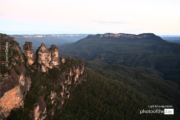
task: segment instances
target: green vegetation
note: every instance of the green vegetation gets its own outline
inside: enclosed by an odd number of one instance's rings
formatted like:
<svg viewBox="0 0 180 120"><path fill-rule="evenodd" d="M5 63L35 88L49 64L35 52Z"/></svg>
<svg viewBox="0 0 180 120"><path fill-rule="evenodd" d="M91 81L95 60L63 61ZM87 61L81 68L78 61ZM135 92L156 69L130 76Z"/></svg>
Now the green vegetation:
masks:
<svg viewBox="0 0 180 120"><path fill-rule="evenodd" d="M52 78L54 74L40 73L35 72L31 74L32 84L31 88L26 97L25 102L25 109L22 113L22 109L13 110L9 118L17 118L20 120L27 117L34 107L34 104L38 102L38 97L45 95L45 100L47 107L47 119L58 119L62 120L71 119L104 119L102 120L111 119L142 119L153 120L151 119L175 120L180 117L178 113L180 112L179 104L180 98L179 99L180 94L178 85L172 82L163 80L163 79L156 70L140 67L134 68L130 68L119 65L108 65L103 68L104 70L100 69L95 71L89 69L85 69L88 75L87 81L77 87L69 99L66 100L62 108L59 110L56 109L55 113L52 117L50 110L54 107L58 107L50 104L50 99L47 97L50 95L50 91L54 91L58 92L54 87L53 83L56 83L51 81L51 76ZM139 115L140 110L145 109L150 109L147 105L172 105L175 110L175 116L164 116L164 114L145 114ZM41 88L40 86L45 86L48 88L46 90ZM55 72L58 70L53 68L51 72ZM91 61L91 67L93 64Z"/></svg>
<svg viewBox="0 0 180 120"><path fill-rule="evenodd" d="M33 110L35 106L33 105L38 102L40 97L44 96L46 103L47 109L49 112L51 107L52 109L52 106L49 101L50 92L52 91L56 91L56 89L54 87L54 83L51 81L52 75L51 76L46 73L42 73L34 72L30 74L31 82L31 86L30 90L27 94L24 103L24 109L22 113L22 109L16 109L11 112L9 117L7 118L10 120L24 120L24 119L28 120L28 119L30 120L29 116L30 112L31 111ZM47 89L42 88L44 87L45 85ZM50 115L50 113L47 114Z"/></svg>
<svg viewBox="0 0 180 120"><path fill-rule="evenodd" d="M180 37L162 37L163 39L168 41L172 43L176 43L180 44Z"/></svg>
<svg viewBox="0 0 180 120"><path fill-rule="evenodd" d="M66 100L64 106L59 110L57 110L53 118L54 119L66 120L71 119L88 119L86 120L99 119L105 120L114 119L124 119L128 120L135 119L135 120L139 119L143 119L150 120L155 119L174 120L179 117L178 113L180 109L174 101L174 97L178 97L180 95L179 91L177 94L176 89L178 92L178 86L172 87L167 84L175 84L171 82L164 83L157 78L152 79L153 78L139 79L134 79L131 77L124 76L115 72L111 71L103 70L95 71L95 72L89 69L86 69L88 76L87 81L82 84L77 86L77 87L70 98ZM151 109L147 106L152 104L157 105L172 104L176 111L175 116L164 116L164 114L145 114L139 115L140 110L144 108L145 109ZM165 88L157 87L162 84L158 81L160 81L168 87L169 91L172 91L172 93L166 91L162 92ZM127 72L128 75L131 70L131 74L137 72L144 69L136 70L130 69ZM173 97L170 101L166 96L170 97L171 93ZM149 85L153 80L155 83ZM146 72L153 75L147 70ZM151 81L146 82L151 79ZM159 80L156 82L154 81Z"/></svg>
<svg viewBox="0 0 180 120"><path fill-rule="evenodd" d="M21 66L21 62L19 60L15 60L16 63L20 66Z"/></svg>
<svg viewBox="0 0 180 120"><path fill-rule="evenodd" d="M83 61L79 59L74 59L70 57L68 57L65 59L65 63L64 64L68 67L69 67L81 64L82 62L83 64Z"/></svg>
<svg viewBox="0 0 180 120"><path fill-rule="evenodd" d="M10 40L9 43L9 44L14 45L20 46L19 45L19 43L18 42L14 40Z"/></svg>
<svg viewBox="0 0 180 120"><path fill-rule="evenodd" d="M18 50L14 49L13 52L14 55L19 54Z"/></svg>
<svg viewBox="0 0 180 120"><path fill-rule="evenodd" d="M2 41L1 39L1 43L0 41L1 45L6 45L6 41L7 42L9 43L9 39L3 39Z"/></svg>
<svg viewBox="0 0 180 120"><path fill-rule="evenodd" d="M20 108L11 111L10 116L6 119L11 120L26 120L30 119L29 114L34 109L35 105L40 99L41 96L46 103L47 115L47 120L89 120L99 119L106 120L120 120L118 119L127 120L152 120L156 119L165 120L179 120L180 116L180 86L176 83L180 82L180 45L171 43L164 41L158 37L155 37L146 39L110 38L85 38L73 44L62 47L61 52L67 55L79 56L86 60L85 65L86 66L85 70L87 74L87 81L78 86L74 89L75 85L73 84L67 86L70 90L71 94L70 98L65 100L64 104L60 110L56 109L60 102L56 102L57 104L52 105L50 99L51 91L55 91L56 93L60 93L62 89L61 85L57 84L61 81L60 75L67 70L78 65L82 65L83 61L79 59L74 60L68 56L64 65L60 60L60 69L54 68L45 73L38 72L38 71L32 67L35 65L40 66L36 60L32 66L27 66L27 59L23 53L25 61L24 65L27 71L27 75L31 77L31 86L30 90L27 94L24 103L24 109ZM170 116L167 116L163 114L140 114L140 110L145 109L155 110L152 108L148 108L148 105L172 105L175 111L174 115ZM53 108L55 111L54 115L51 114ZM72 83L74 83L74 78L69 77L72 79ZM4 71L6 71L7 67L3 67ZM18 72L14 66L13 67L17 73ZM34 73L30 71L34 69ZM162 110L164 108L156 108Z"/></svg>
<svg viewBox="0 0 180 120"><path fill-rule="evenodd" d="M3 74L7 72L8 72L9 75L10 73L10 72L8 68L7 68L5 64L1 64L0 67L1 65L0 70L2 74Z"/></svg>
<svg viewBox="0 0 180 120"><path fill-rule="evenodd" d="M59 76L60 72L61 71L57 68L52 68L51 70L50 68L48 72L51 77L52 80L57 80Z"/></svg>
<svg viewBox="0 0 180 120"><path fill-rule="evenodd" d="M62 102L58 101L56 105L52 105L50 99L51 91L55 91L59 96L62 89L62 87L59 83L58 85L59 80L61 80L60 76L65 70L70 69L74 65L81 64L82 61L77 59L75 59L77 60L68 58L65 60L70 61L65 64L60 63L61 68L63 67L65 68L60 70L56 68L50 69L49 70L49 71L45 73L38 72L37 70L32 67L35 65L39 65L37 61L32 65L26 66L27 73L25 74L28 76L30 76L31 80L31 85L29 93L28 91L24 102L24 109L21 108L17 109L13 109L15 110L11 111L10 116L6 119L11 120L19 120L30 119L29 115L31 111L33 111L34 108L36 103L38 103L40 97L44 97L44 101L46 102L47 115L47 119L50 119L54 117L51 114L51 110L52 108L56 110L58 105ZM75 86L73 85L68 85L68 90L69 88L71 92L73 91ZM19 71L13 65L13 69L17 72ZM24 55L25 60L24 65L26 65L27 59ZM35 70L35 72L31 72L31 70Z"/></svg>
<svg viewBox="0 0 180 120"><path fill-rule="evenodd" d="M28 59L27 58L23 52L24 62L26 63Z"/></svg>
<svg viewBox="0 0 180 120"><path fill-rule="evenodd" d="M5 51L0 51L1 62L2 61L6 61L6 56Z"/></svg>
<svg viewBox="0 0 180 120"><path fill-rule="evenodd" d="M78 56L84 60L84 61L98 61L96 68L101 67L102 64L118 64L130 67L143 66L143 67L152 68L157 70L161 72L164 76L163 78L177 83L180 84L180 61L180 46L179 44L171 43L161 39L160 37L154 36L155 37L147 38L137 38L133 39L129 38L110 38L112 37L106 38L85 38L73 44L65 45L66 46L61 46L60 52L62 52L59 54L67 54L73 56L75 59ZM101 61L102 63L98 62ZM84 63L87 64L86 62Z"/></svg>
<svg viewBox="0 0 180 120"><path fill-rule="evenodd" d="M18 68L16 67L18 66L12 65L12 69L14 69L17 74L20 75L20 72Z"/></svg>

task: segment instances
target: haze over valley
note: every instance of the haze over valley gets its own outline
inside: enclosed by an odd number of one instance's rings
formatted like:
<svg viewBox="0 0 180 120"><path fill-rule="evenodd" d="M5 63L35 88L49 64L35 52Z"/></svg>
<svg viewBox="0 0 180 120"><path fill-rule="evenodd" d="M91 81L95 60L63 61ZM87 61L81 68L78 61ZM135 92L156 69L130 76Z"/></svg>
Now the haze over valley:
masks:
<svg viewBox="0 0 180 120"><path fill-rule="evenodd" d="M49 47L53 44L58 46L61 45L69 43L73 43L79 40L80 39L84 38L88 35L84 34L57 34L51 35L53 34L47 35L43 35L39 34L41 35L10 35L15 38L15 39L20 45L22 51L23 49L23 45L24 45L26 41L32 42L33 44L33 50L36 51L40 45L42 43L43 43L48 47Z"/></svg>

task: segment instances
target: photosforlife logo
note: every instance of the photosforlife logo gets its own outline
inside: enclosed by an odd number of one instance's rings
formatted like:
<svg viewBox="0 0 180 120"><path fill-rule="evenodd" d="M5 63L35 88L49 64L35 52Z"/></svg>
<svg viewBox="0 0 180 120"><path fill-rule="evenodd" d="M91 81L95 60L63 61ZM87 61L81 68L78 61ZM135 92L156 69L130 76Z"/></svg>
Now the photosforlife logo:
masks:
<svg viewBox="0 0 180 120"><path fill-rule="evenodd" d="M174 109L172 107L174 106L170 105L148 105L149 108L152 108L150 109L145 109L147 110L144 109L140 110L140 114L159 114L170 115L174 115ZM154 109L155 108L157 109ZM160 109L161 108L163 109Z"/></svg>
<svg viewBox="0 0 180 120"><path fill-rule="evenodd" d="M155 110L146 110L142 109L144 110L140 110L140 114L144 114L144 113L148 114L149 112L149 114L160 113L164 113L164 110L157 109Z"/></svg>
<svg viewBox="0 0 180 120"><path fill-rule="evenodd" d="M174 115L174 109L164 109L164 115Z"/></svg>

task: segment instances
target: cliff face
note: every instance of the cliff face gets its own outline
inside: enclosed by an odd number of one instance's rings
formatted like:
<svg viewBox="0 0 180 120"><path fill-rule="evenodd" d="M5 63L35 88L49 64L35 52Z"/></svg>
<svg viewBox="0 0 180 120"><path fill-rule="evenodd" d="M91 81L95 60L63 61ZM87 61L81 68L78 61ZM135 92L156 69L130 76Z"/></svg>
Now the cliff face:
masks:
<svg viewBox="0 0 180 120"><path fill-rule="evenodd" d="M93 38L102 38L111 37L118 38L122 37L129 38L148 38L154 36L156 36L152 33L148 33L136 35L132 34L126 34L122 33L116 34L111 33L107 33L105 34L101 34L93 35L89 35L86 37Z"/></svg>
<svg viewBox="0 0 180 120"><path fill-rule="evenodd" d="M58 48L53 44L48 50L45 45L42 43L38 50L34 53L31 42L26 42L23 48L24 50L24 54L19 47L19 45L13 38L3 34L0 34L1 42L1 48L2 58L0 62L2 67L0 77L1 77L0 86L0 114L1 118L14 117L12 116L18 115L14 114L22 109L26 114L24 118L28 117L35 120L41 119L42 120L49 116L53 116L55 111L61 108L65 100L69 98L73 91L76 86L86 80L87 75L84 71L84 64L82 60L76 59L72 59L71 57L59 59L58 52ZM8 50L7 52L6 47L8 43Z"/></svg>
<svg viewBox="0 0 180 120"><path fill-rule="evenodd" d="M26 76L26 69L23 63L24 63L24 57L22 52L19 46L19 44L10 37L4 34L0 34L1 50L1 62L0 87L0 110L1 114L3 117L7 117L12 109L16 108L23 107L26 94L29 90L31 85L31 81L30 77Z"/></svg>

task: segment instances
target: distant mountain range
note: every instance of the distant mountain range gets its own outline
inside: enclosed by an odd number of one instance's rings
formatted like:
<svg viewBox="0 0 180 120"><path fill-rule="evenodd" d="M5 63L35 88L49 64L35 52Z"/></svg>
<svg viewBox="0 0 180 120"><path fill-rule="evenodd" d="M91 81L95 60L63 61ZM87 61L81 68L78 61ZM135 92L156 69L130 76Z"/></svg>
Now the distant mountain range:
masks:
<svg viewBox="0 0 180 120"><path fill-rule="evenodd" d="M14 37L17 42L18 42L20 46L22 51L23 51L23 45L24 45L26 41L32 42L33 43L33 47L32 45L34 51L36 51L40 45L42 43L43 43L48 47L53 44L59 46L57 45L61 45L69 43L73 43L81 39L86 37L88 35L86 34L58 34L44 35L41 34L37 35L11 35L11 37Z"/></svg>
<svg viewBox="0 0 180 120"><path fill-rule="evenodd" d="M166 40L172 43L176 43L180 44L180 36L178 37L179 36L173 37L168 36L166 37L162 37L162 39Z"/></svg>
<svg viewBox="0 0 180 120"><path fill-rule="evenodd" d="M92 35L88 35L87 38L105 38L109 37L114 38L148 38L156 36L152 33L140 34L139 35L129 34L121 33L117 34L109 33L105 33L107 34L102 34Z"/></svg>
<svg viewBox="0 0 180 120"><path fill-rule="evenodd" d="M143 102L141 103L150 104L173 104L174 109L177 105L176 112L180 109L180 98L178 94L180 91L179 87L180 83L180 45L176 43L171 43L154 34L150 33L140 34L141 35L125 34L121 33L117 34L109 33L104 34L90 35L80 40L74 43L61 46L59 46L59 56L72 56L75 58L82 58L85 62L85 67L96 71L94 73L89 71L89 77L90 79L86 85L87 86L82 86L74 93L75 95L66 105L63 109L66 110L70 110L71 116L76 115L76 110L80 111L82 118L87 118L86 113L82 110L87 110L86 106L92 103L93 104L88 111L91 111L93 118L97 118L95 111L101 114L106 113L100 117L106 119L117 119L119 118L126 119L179 119L180 116L169 116L165 118L164 116L153 115L141 116L136 116L139 113L135 113L136 110L134 110L135 116L131 117L133 114L132 112L129 114L130 118L126 118L128 117L127 112L122 112L124 108L124 110L128 110L128 107L133 110L136 106L141 106L138 101L137 104L133 100L139 101L138 98L140 98ZM133 89L131 94L130 101L125 94L127 91L126 86ZM131 96L137 96L139 92L142 96L142 98L139 97L137 98ZM113 110L112 117L106 117L112 112L109 112ZM67 116L66 111L59 116ZM103 108L106 106L111 107L107 109ZM120 98L127 99L124 101ZM172 95L175 91L176 95ZM82 95L82 90L85 94ZM126 91L121 93L124 89ZM80 102L83 100L87 102ZM176 100L171 103L172 100ZM135 103L134 105L130 103ZM123 107L124 104L126 107ZM126 116L125 118L122 116ZM139 118L144 117L146 118Z"/></svg>
<svg viewBox="0 0 180 120"><path fill-rule="evenodd" d="M11 37L18 38L35 38L48 37L85 37L89 34L46 34L48 35L44 34L46 35L42 34L44 35L40 34L36 34L34 35L10 35Z"/></svg>
<svg viewBox="0 0 180 120"><path fill-rule="evenodd" d="M117 64L124 65L130 67L141 66L155 69L163 73L164 79L169 79L167 80L175 81L180 84L180 45L175 43L171 43L162 39L161 37L154 35L156 34L149 33L137 35L129 34L121 34L123 33L118 34L106 33L108 34L104 34L90 35L85 38L78 41L72 44L69 44L59 47L60 53L62 55L73 56L77 58L80 58L86 61L101 61L106 63L107 64Z"/></svg>

